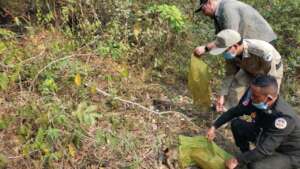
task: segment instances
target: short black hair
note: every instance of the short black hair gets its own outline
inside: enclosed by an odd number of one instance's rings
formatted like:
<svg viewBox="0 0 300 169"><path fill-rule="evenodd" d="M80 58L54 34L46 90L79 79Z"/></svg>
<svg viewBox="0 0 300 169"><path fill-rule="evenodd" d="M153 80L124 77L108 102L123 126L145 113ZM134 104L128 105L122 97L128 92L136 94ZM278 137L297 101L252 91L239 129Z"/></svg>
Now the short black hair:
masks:
<svg viewBox="0 0 300 169"><path fill-rule="evenodd" d="M258 87L263 88L269 89L267 90L263 90L264 94L269 94L273 95L273 96L278 94L278 85L277 81L275 77L270 75L258 75L252 80L251 84Z"/></svg>
<svg viewBox="0 0 300 169"><path fill-rule="evenodd" d="M193 12L196 13L197 13L201 11L204 4L207 3L208 0L200 0L200 5L198 9Z"/></svg>

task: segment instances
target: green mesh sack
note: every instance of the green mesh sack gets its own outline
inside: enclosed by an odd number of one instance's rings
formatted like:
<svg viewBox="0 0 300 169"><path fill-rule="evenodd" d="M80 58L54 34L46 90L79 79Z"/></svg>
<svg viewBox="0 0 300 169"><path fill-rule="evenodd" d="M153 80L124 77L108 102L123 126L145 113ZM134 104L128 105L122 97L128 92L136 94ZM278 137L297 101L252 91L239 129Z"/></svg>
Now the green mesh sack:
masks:
<svg viewBox="0 0 300 169"><path fill-rule="evenodd" d="M209 84L210 79L210 75L208 69L208 65L200 59L194 56L192 56L189 70L188 79L188 88L191 94L193 99L194 105L198 106L202 111L208 111L209 108L211 103L210 97L211 95L211 90Z"/></svg>
<svg viewBox="0 0 300 169"><path fill-rule="evenodd" d="M192 165L196 165L200 167L202 168L200 169L225 169L225 162L226 160L231 158L232 156L228 153L216 145L214 142L208 141L206 137L200 136L193 137L179 136L179 161L181 168L185 168Z"/></svg>

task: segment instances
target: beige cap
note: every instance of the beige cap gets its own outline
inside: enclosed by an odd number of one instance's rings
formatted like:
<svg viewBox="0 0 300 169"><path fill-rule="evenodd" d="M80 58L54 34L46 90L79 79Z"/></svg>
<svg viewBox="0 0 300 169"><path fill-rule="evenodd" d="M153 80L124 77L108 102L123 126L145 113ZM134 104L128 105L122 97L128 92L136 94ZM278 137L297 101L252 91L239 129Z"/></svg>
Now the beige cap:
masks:
<svg viewBox="0 0 300 169"><path fill-rule="evenodd" d="M218 33L216 38L215 43L216 47L211 49L209 53L212 55L217 55L221 54L227 50L228 48L237 43L240 41L241 41L241 36L237 31L229 29L225 29Z"/></svg>

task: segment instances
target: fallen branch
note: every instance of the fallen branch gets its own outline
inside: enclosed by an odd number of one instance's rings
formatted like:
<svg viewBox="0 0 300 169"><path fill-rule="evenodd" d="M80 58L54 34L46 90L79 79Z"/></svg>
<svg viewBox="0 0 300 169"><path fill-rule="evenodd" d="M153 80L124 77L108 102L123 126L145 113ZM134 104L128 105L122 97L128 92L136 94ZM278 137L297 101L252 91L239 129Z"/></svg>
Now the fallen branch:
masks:
<svg viewBox="0 0 300 169"><path fill-rule="evenodd" d="M193 122L192 121L189 117L182 113L177 111L163 111L165 112L160 112L159 115L172 114L178 114L176 115L180 116L192 125L198 130L201 128Z"/></svg>
<svg viewBox="0 0 300 169"><path fill-rule="evenodd" d="M40 57L45 54L45 48L44 50L40 52L37 56L32 57L22 61L19 63L22 65L28 62L30 63L31 61L35 59Z"/></svg>
<svg viewBox="0 0 300 169"><path fill-rule="evenodd" d="M134 106L138 107L144 110L148 111L152 113L160 115L158 114L160 114L159 111L155 111L140 104L127 100L123 99L119 97L115 97L112 95L98 88L96 88L96 90L97 92L102 94L103 95L108 97L112 97L114 99L112 100L117 100L122 102L125 103L130 104ZM87 84L85 84L86 87L91 87Z"/></svg>
<svg viewBox="0 0 300 169"><path fill-rule="evenodd" d="M194 123L193 123L191 119L182 113L175 111L166 111L162 112L153 110L142 105L138 103L123 99L119 97L116 97L98 88L96 88L96 91L101 94L107 97L112 97L113 100L117 100L121 102L125 103L141 108L141 109L152 113L158 115L172 114L176 114L180 116L191 124L195 127L197 128L195 129L201 129ZM85 85L86 87L90 87L90 85L86 84Z"/></svg>

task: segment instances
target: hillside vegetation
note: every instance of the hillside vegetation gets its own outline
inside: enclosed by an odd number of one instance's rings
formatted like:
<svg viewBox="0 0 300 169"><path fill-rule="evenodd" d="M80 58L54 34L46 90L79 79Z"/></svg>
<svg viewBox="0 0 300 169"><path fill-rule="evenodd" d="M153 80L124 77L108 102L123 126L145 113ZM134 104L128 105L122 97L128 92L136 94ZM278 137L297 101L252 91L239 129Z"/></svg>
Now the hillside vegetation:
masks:
<svg viewBox="0 0 300 169"><path fill-rule="evenodd" d="M201 108L194 107L187 88L187 76L191 54L195 47L214 38L213 22L208 18L193 12L198 5L198 1L174 0L108 0L0 0L0 126L0 168L112 168L134 169L141 168L149 169L161 167L161 154L164 149L177 144L177 136L181 134L194 135L203 133L208 125L218 115L213 112L200 112ZM252 0L244 0L257 9L268 20L279 37L277 48L283 57L285 74L281 94L300 114L300 31L298 27L300 20L300 1L290 0L274 0L270 1ZM211 68L213 92L219 87L224 73L223 58L210 56L203 59ZM230 135L225 131L217 140L226 149L231 150L233 145Z"/></svg>

